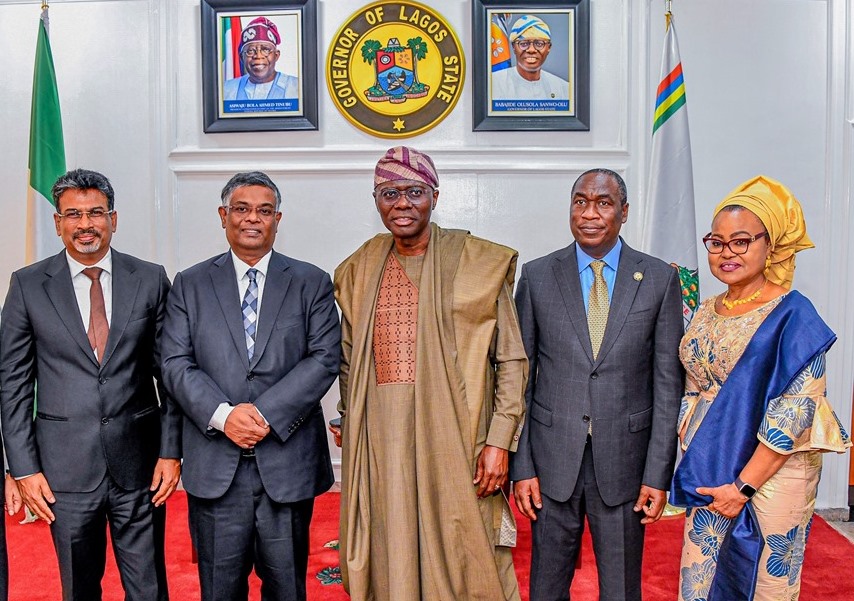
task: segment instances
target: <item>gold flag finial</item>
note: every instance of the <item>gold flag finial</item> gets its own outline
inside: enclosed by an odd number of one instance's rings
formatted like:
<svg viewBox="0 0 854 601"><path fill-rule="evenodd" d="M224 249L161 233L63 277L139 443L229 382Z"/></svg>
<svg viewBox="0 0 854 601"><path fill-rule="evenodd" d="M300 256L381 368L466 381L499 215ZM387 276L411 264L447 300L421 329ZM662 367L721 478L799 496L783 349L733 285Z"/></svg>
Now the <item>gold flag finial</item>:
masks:
<svg viewBox="0 0 854 601"><path fill-rule="evenodd" d="M49 8L48 1L49 0L42 0L41 5L41 10L43 11Z"/></svg>
<svg viewBox="0 0 854 601"><path fill-rule="evenodd" d="M671 21L671 8L672 0L665 0L665 13L666 25L666 29L669 29Z"/></svg>

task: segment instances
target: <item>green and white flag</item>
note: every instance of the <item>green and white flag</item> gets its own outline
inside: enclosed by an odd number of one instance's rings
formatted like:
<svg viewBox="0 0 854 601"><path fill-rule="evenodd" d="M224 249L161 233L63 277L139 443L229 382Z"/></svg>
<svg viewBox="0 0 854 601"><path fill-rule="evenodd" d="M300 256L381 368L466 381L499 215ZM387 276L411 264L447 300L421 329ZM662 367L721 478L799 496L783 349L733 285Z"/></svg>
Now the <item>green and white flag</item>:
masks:
<svg viewBox="0 0 854 601"><path fill-rule="evenodd" d="M698 266L692 161L684 80L676 33L671 15L668 11L662 62L660 83L657 89L653 125L653 140L647 196L643 246L645 251L679 268L683 297L683 315L686 327L697 308L699 295Z"/></svg>
<svg viewBox="0 0 854 601"><path fill-rule="evenodd" d="M55 210L50 192L55 181L66 169L60 105L53 60L49 39L48 7L44 6L40 19L33 80L29 149L29 182L27 212L27 247L26 258L28 263L47 257L62 247L61 242L56 235L52 214Z"/></svg>

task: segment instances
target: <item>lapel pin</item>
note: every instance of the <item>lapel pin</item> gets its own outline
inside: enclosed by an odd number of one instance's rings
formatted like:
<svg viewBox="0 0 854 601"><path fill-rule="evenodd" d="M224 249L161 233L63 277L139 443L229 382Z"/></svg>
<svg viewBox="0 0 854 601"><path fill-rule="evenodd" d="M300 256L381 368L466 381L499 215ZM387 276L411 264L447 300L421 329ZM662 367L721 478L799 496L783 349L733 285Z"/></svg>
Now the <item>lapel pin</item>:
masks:
<svg viewBox="0 0 854 601"><path fill-rule="evenodd" d="M634 280L640 282L643 278L643 273L641 272L635 272L633 275Z"/></svg>

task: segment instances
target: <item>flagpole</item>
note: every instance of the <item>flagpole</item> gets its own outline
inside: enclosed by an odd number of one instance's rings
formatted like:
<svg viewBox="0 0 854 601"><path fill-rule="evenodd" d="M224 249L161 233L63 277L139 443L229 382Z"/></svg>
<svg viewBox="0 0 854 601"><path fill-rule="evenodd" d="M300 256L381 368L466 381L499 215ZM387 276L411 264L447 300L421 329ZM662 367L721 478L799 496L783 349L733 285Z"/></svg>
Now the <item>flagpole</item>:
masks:
<svg viewBox="0 0 854 601"><path fill-rule="evenodd" d="M699 296L697 273L696 231L694 210L693 177L682 67L672 19L672 0L664 0L665 34L660 83L657 90L653 121L653 142L647 198L648 205L645 223L644 250L670 263L678 269L683 298L683 318L686 326L696 309ZM686 509L673 506L668 501L662 516L671 516L684 513ZM662 224L666 224L671 229L663 235Z"/></svg>
<svg viewBox="0 0 854 601"><path fill-rule="evenodd" d="M35 57L30 120L29 158L28 163L27 226L25 260L29 263L44 258L62 248L54 233L53 204L51 194L51 188L57 177L65 172L65 156L60 107L55 72L49 38L49 1L41 0L41 11Z"/></svg>

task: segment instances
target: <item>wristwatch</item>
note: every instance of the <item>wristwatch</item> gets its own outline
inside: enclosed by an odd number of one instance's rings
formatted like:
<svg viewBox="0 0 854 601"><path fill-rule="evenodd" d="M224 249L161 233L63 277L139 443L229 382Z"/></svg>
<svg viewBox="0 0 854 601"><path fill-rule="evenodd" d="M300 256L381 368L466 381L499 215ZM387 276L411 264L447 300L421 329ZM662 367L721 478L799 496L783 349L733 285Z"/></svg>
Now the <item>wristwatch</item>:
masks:
<svg viewBox="0 0 854 601"><path fill-rule="evenodd" d="M740 479L740 477L736 477L734 484L741 494L745 496L747 499L751 499L756 493L756 488Z"/></svg>

